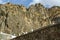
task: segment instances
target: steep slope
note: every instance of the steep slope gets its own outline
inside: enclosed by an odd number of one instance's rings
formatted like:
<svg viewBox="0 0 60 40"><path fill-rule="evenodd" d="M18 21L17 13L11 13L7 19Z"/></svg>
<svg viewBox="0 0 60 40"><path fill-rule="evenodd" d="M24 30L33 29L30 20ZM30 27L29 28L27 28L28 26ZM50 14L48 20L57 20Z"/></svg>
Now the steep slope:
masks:
<svg viewBox="0 0 60 40"><path fill-rule="evenodd" d="M31 5L28 9L21 5L16 5L9 3L5 4L1 4L0 7L0 32L2 32L14 35L19 36L23 34L27 34L29 32L33 32L33 31L46 26L49 25L53 25L55 22L56 21L52 19L55 17L54 15L57 14L58 14L59 12L59 14L59 15L58 15L56 15L57 18L60 14L60 8L58 7L53 7L49 9L46 8L42 5L40 3L35 5Z"/></svg>
<svg viewBox="0 0 60 40"><path fill-rule="evenodd" d="M19 36L13 39L10 40L60 40L60 24L56 24L54 25L48 26L44 28L39 29L33 32L29 33L25 35Z"/></svg>

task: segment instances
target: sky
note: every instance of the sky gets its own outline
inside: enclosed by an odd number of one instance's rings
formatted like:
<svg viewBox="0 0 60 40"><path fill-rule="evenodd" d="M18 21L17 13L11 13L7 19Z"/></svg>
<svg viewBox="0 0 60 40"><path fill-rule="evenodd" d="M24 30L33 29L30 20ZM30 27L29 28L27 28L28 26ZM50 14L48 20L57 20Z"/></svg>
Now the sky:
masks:
<svg viewBox="0 0 60 40"><path fill-rule="evenodd" d="M40 3L46 7L49 8L53 6L60 6L60 0L0 0L0 4L4 4L8 2L15 4L19 4L20 5L21 4L27 7L28 7L33 4L33 5L37 3Z"/></svg>

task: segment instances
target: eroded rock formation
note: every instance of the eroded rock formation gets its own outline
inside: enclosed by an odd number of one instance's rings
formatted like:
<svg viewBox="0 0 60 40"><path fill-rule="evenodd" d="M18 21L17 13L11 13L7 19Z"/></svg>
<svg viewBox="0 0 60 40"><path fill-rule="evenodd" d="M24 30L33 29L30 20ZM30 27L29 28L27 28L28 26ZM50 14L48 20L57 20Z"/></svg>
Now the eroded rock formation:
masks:
<svg viewBox="0 0 60 40"><path fill-rule="evenodd" d="M14 35L19 36L23 34L25 34L29 32L31 32L37 29L44 27L48 25L53 25L55 22L56 21L52 18L59 17L60 17L60 7L56 6L48 9L46 8L42 5L40 3L35 5L31 5L28 9L21 5L17 5L9 3L5 4L1 4L0 7L0 32L2 32ZM52 20L53 20L53 21L52 22Z"/></svg>

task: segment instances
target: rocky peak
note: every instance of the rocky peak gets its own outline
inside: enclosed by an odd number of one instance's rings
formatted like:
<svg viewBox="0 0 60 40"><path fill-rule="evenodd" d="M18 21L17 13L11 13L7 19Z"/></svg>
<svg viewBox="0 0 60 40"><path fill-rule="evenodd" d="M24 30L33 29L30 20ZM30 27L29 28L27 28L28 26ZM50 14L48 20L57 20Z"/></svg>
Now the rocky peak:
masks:
<svg viewBox="0 0 60 40"><path fill-rule="evenodd" d="M60 7L58 6L53 6L53 7L48 9L49 13L49 16L54 17L58 17L60 14Z"/></svg>
<svg viewBox="0 0 60 40"><path fill-rule="evenodd" d="M31 5L29 8L29 10L34 10L39 11L36 9L42 10L40 9L45 7L39 3L40 4Z"/></svg>

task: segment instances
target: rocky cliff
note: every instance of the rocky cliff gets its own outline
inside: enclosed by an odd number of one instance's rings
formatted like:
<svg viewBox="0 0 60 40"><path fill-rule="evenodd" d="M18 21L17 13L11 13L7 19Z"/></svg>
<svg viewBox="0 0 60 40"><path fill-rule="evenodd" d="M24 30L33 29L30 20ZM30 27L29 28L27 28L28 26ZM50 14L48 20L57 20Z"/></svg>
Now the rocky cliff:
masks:
<svg viewBox="0 0 60 40"><path fill-rule="evenodd" d="M48 25L52 25L58 22L55 22L60 19L60 18L55 20L53 19L60 17L60 7L56 6L53 7L48 9L49 8L46 8L42 5L40 3L33 5L32 4L29 8L25 8L25 7L21 5L17 5L9 3L5 3L7 4L0 4L0 32L2 32L14 35L19 36L23 34L25 34L29 32L33 32L35 30L43 27Z"/></svg>
<svg viewBox="0 0 60 40"><path fill-rule="evenodd" d="M19 36L13 39L10 40L60 40L60 24L56 24L54 25L48 26L44 28L41 28L37 30L32 32L25 35Z"/></svg>

